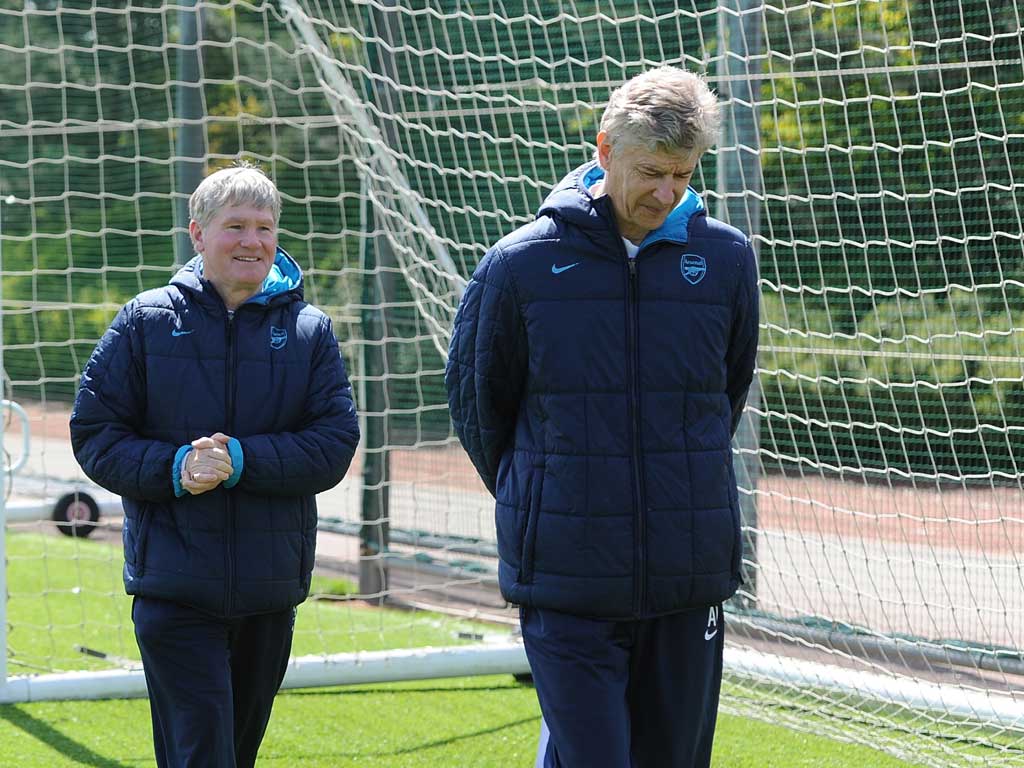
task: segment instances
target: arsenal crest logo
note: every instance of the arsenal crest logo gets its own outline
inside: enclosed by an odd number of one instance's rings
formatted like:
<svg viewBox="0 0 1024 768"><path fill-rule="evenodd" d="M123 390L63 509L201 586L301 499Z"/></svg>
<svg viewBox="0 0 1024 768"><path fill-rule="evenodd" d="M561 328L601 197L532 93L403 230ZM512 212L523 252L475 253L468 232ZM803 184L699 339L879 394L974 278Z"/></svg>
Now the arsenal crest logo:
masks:
<svg viewBox="0 0 1024 768"><path fill-rule="evenodd" d="M680 267L683 278L692 285L698 284L705 276L707 269L706 262L703 256L695 254L687 253L681 257Z"/></svg>
<svg viewBox="0 0 1024 768"><path fill-rule="evenodd" d="M270 331L270 345L273 350L280 350L285 346L288 340L288 334L287 329L278 328L274 326L271 326Z"/></svg>

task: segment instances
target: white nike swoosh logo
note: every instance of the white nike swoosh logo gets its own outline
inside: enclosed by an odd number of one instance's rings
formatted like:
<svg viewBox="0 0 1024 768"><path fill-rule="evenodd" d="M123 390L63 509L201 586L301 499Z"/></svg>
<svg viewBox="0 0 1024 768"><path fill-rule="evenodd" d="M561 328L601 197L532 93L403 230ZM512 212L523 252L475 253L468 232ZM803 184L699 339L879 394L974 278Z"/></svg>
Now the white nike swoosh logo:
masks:
<svg viewBox="0 0 1024 768"><path fill-rule="evenodd" d="M706 630L704 636L705 640L710 640L716 636L718 632L717 628L714 631L710 632Z"/></svg>

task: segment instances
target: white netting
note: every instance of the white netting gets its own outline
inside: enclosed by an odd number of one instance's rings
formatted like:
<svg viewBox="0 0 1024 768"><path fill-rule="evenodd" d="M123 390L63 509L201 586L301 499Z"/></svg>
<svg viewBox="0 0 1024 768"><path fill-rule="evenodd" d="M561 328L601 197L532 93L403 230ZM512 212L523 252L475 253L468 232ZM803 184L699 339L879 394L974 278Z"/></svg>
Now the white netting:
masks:
<svg viewBox="0 0 1024 768"><path fill-rule="evenodd" d="M15 477L13 503L34 484L52 498L78 473L67 461L63 413L88 352L121 301L171 275L180 161L199 153L211 167L243 154L263 162L286 196L281 239L306 270L309 297L334 316L366 420L367 444L344 487L322 499L321 575L361 577L366 596L513 621L495 593L491 504L449 433L442 382L443 354L462 285L490 243L531 217L551 185L592 153L598 120L613 86L650 66L668 62L704 72L727 103L727 130L694 179L714 213L752 234L759 254L762 280L762 344L758 380L737 446L747 538L747 585L732 607L728 709L878 746L932 766L1024 765L1016 708L1024 669L1024 589L1018 553L1024 548L1024 227L1021 220L1024 156L1024 54L1017 4L900 2L712 3L477 1L452 4L283 0L279 3L202 3L199 117L180 105L179 6L102 3L81 11L53 2L0 12L0 189L2 223L5 369L14 395L35 418L30 466ZM7 537L10 568L33 569L10 580L9 672L77 665L53 607L17 623L17 601L37 594L64 599L59 562L119 562L115 545L98 551L49 536L37 525L32 538ZM350 602L312 605L300 626L303 652L396 647L489 634L488 625L421 622L427 614L364 610ZM73 624L88 628L105 620L101 607L78 601ZM27 624L37 632L47 657L26 659ZM115 577L93 595L103 604L122 604ZM199 152L178 142L182 125L200 126ZM50 582L37 569L40 547L53 567ZM134 653L126 627L116 655Z"/></svg>

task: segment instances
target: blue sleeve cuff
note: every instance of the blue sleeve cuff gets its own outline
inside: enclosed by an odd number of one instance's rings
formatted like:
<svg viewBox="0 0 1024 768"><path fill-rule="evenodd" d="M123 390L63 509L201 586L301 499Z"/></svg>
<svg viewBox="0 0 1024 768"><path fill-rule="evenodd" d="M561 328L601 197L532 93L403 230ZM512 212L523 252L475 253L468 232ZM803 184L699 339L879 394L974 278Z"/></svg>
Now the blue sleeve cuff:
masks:
<svg viewBox="0 0 1024 768"><path fill-rule="evenodd" d="M175 455L172 467L172 482L176 498L188 495L188 491L183 488L181 484L181 472L183 463L188 454L193 449L189 443L180 447L177 451Z"/></svg>
<svg viewBox="0 0 1024 768"><path fill-rule="evenodd" d="M228 442L228 451L231 459L233 471L231 476L223 482L223 486L230 489L236 485L240 480L243 471L244 461L244 454L240 442L235 438L230 438Z"/></svg>

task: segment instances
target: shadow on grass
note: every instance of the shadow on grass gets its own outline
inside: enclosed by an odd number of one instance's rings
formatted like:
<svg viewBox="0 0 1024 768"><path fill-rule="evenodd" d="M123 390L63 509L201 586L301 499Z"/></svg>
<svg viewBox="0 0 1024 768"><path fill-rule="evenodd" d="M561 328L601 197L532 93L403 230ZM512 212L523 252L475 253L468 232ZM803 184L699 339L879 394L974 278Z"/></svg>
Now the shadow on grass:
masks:
<svg viewBox="0 0 1024 768"><path fill-rule="evenodd" d="M360 752L353 752L333 751L322 753L306 753L300 756L294 754L275 756L261 754L260 760L270 762L280 759L293 760L297 757L314 758L336 757L341 758L361 758L365 759L395 757L446 746L468 740L489 735L530 723L539 723L541 718L539 714L504 723L491 727L424 742L411 746L387 750Z"/></svg>
<svg viewBox="0 0 1024 768"><path fill-rule="evenodd" d="M129 764L121 763L98 754L54 728L50 724L23 711L16 705L0 705L0 721L5 721L72 760L77 764L97 768L132 768Z"/></svg>
<svg viewBox="0 0 1024 768"><path fill-rule="evenodd" d="M541 715L534 715L491 727L478 730L473 732L460 734L419 744L415 746L398 749L387 752L378 752L375 756L400 755L443 746L478 737L485 736L532 722L540 723Z"/></svg>

